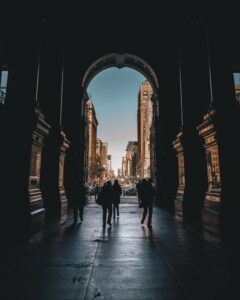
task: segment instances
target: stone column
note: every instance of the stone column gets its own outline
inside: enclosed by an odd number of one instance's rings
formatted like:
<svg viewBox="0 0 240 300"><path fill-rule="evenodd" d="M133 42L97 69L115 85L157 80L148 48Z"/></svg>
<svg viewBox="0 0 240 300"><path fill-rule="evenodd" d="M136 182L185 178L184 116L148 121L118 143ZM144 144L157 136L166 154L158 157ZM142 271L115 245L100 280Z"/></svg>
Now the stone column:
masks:
<svg viewBox="0 0 240 300"><path fill-rule="evenodd" d="M87 156L88 146L88 133L86 119L86 102L88 99L88 98L85 92L82 95L81 104L81 108L80 115L81 121L80 144L80 167L81 171L80 178L81 183L84 184L87 182L88 174L87 169L88 171L88 163L87 159L88 155Z"/></svg>
<svg viewBox="0 0 240 300"><path fill-rule="evenodd" d="M64 186L64 164L65 152L69 146L69 142L61 128L57 127L52 127L43 150L43 163L41 173L40 187L43 195L44 201L44 206L46 210L46 217L48 220L54 218L59 218L62 223L66 218L66 206L67 206L65 193Z"/></svg>
<svg viewBox="0 0 240 300"><path fill-rule="evenodd" d="M183 200L185 185L185 171L184 156L184 152L183 148L182 141L183 132L181 130L177 135L177 137L175 141L172 142L174 150L175 148L176 153L178 169L178 184L176 196L175 207L175 211L177 216L183 217Z"/></svg>
<svg viewBox="0 0 240 300"><path fill-rule="evenodd" d="M203 145L203 141L199 136L196 130L197 123L201 118L204 111L208 105L208 97L209 99L206 63L206 50L203 41L203 30L201 24L197 21L193 20L187 24L183 25L181 31L181 40L179 49L179 100L181 120L181 130L178 134L176 140L173 144L177 152L179 176L179 185L178 190L181 194L183 199L182 206L182 214L187 224L201 227L202 217L201 215L206 187L206 160Z"/></svg>
<svg viewBox="0 0 240 300"><path fill-rule="evenodd" d="M159 88L157 92L158 96L158 114L159 116L157 120L156 131L156 158L157 168L156 170L158 186L157 193L157 205L161 207L165 208L173 214L175 210L175 201L177 182L177 172L176 157L172 146L172 142L175 138L178 129L180 125L179 100L178 87L179 87L178 78L178 70L177 59L174 47L170 47L170 51L166 49L165 50L159 69Z"/></svg>
<svg viewBox="0 0 240 300"><path fill-rule="evenodd" d="M151 174L150 176L155 184L156 194L155 200L156 204L159 202L159 193L158 195L159 187L159 179L157 171L159 162L158 161L159 144L157 138L158 138L159 126L159 100L157 97L156 93L153 93L152 97L153 107L153 115L151 128L150 143L150 154Z"/></svg>
<svg viewBox="0 0 240 300"><path fill-rule="evenodd" d="M184 220L190 225L196 226L201 230L202 220L202 210L206 188L207 175L206 168L206 159L203 146L203 143L195 130L191 129L189 131L187 130L183 131L182 140L182 144L184 152L185 181L185 185L183 199L183 210Z"/></svg>
<svg viewBox="0 0 240 300"><path fill-rule="evenodd" d="M215 111L212 107L205 115L203 119L203 123L196 128L199 130L199 135L204 138L204 147L206 152L207 166L208 184L208 188L206 192L205 202L204 207L215 210L215 211L219 211L219 207L216 207L216 204L220 202L221 186L221 178L219 162L219 153L218 140L214 123L214 119Z"/></svg>
<svg viewBox="0 0 240 300"><path fill-rule="evenodd" d="M31 31L20 22L18 27L11 28L9 32L10 38L6 49L8 54L6 62L9 66L9 72L7 94L3 118L3 122L1 126L1 188L2 210L6 219L4 223L8 225L5 231L7 234L6 238L11 240L9 245L17 244L17 242L21 242L31 234L31 224L29 198L28 187L29 189L29 174L32 143L32 134L36 123L35 112L35 97L38 59L38 42L37 44L38 34L35 23L31 29ZM33 30L36 33L32 35ZM8 244L7 240L4 244Z"/></svg>
<svg viewBox="0 0 240 300"><path fill-rule="evenodd" d="M60 193L61 211L60 215L61 217L61 222L62 222L66 221L67 215L67 209L68 205L67 200L64 183L64 179L65 161L66 151L69 147L70 142L69 141L66 137L66 135L62 130L61 132L61 136L62 142L60 146L59 166L59 189Z"/></svg>
<svg viewBox="0 0 240 300"><path fill-rule="evenodd" d="M30 211L32 228L32 232L37 232L44 225L45 219L45 211L42 194L40 190L40 176L42 157L42 149L45 145L46 139L49 133L50 127L44 119L43 115L38 107L35 110L35 126L32 135L32 139L31 160L30 164L29 185L30 207Z"/></svg>
<svg viewBox="0 0 240 300"><path fill-rule="evenodd" d="M64 68L64 96L67 99L66 104L68 105L64 106L62 123L64 128L67 133L67 137L71 142L66 152L66 156L64 166L64 187L68 201L68 207L71 207L72 203L77 199L81 201L81 188L85 182L85 173L84 164L87 151L86 146L86 142L84 137L86 124L85 119L86 115L84 109L85 107L82 102L83 98L83 87L81 87L82 80L85 70L82 69L82 56L79 56L79 51L73 47L68 47L65 49ZM65 144L64 148L66 149L67 145Z"/></svg>
<svg viewBox="0 0 240 300"><path fill-rule="evenodd" d="M240 193L238 176L234 175L240 166L240 160L239 156L240 148L238 138L240 130L240 117L238 104L235 98L233 77L232 54L222 47L222 44L228 44L229 40L225 33L224 28L218 23L209 23L204 25L207 31L206 42L208 46L208 73L210 91L209 108L205 110L204 116L198 128L199 133L205 140L204 146L206 151L206 155L208 168L208 188L205 196L204 207L205 223L212 232L218 234L220 229L221 237L230 245L234 245L236 241L238 222L237 223L238 215L237 203ZM221 37L217 34L223 29Z"/></svg>
<svg viewBox="0 0 240 300"><path fill-rule="evenodd" d="M221 194L221 177L219 157L219 152L218 139L216 131L215 120L215 109L211 106L208 112L203 116L203 121L197 128L199 132L199 135L203 137L204 141L204 145L206 157L207 167L208 186L206 191L205 196L202 213L203 223L204 229L211 234L217 237L220 237L220 216L221 208L220 210Z"/></svg>
<svg viewBox="0 0 240 300"><path fill-rule="evenodd" d="M68 147L69 142L63 129L63 111L65 94L64 87L65 80L64 75L64 64L65 60L64 53L64 36L60 36L60 28L56 28L46 21L45 28L45 44L42 51L41 66L41 75L40 98L43 111L46 118L51 126L50 132L43 151L43 161L40 184L44 199L44 203L46 210L46 217L48 220L54 218L59 218L61 222L66 219L66 201L63 178L64 172L64 162L65 152Z"/></svg>

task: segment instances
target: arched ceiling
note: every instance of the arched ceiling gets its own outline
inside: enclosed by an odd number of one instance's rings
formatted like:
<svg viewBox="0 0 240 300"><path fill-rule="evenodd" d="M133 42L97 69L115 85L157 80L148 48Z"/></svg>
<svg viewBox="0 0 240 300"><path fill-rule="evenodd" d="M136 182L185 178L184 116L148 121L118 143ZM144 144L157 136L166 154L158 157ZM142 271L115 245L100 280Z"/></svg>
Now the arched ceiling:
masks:
<svg viewBox="0 0 240 300"><path fill-rule="evenodd" d="M119 68L128 67L132 68L138 71L144 75L151 83L154 89L158 88L159 86L158 80L155 73L152 68L147 62L140 58L134 55L127 53L113 53L104 56L98 59L90 65L86 72L84 77L83 80L82 85L85 89L86 90L92 78L100 72L107 68L111 67L115 67Z"/></svg>

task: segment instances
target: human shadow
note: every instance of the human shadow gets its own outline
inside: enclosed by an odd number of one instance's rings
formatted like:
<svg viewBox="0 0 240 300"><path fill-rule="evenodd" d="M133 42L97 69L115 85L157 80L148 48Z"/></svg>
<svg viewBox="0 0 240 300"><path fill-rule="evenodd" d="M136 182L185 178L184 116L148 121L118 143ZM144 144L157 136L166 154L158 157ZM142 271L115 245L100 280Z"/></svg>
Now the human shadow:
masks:
<svg viewBox="0 0 240 300"><path fill-rule="evenodd" d="M111 237L111 235L112 227L107 227L109 228L103 227L102 234L102 238L105 239L110 239Z"/></svg>

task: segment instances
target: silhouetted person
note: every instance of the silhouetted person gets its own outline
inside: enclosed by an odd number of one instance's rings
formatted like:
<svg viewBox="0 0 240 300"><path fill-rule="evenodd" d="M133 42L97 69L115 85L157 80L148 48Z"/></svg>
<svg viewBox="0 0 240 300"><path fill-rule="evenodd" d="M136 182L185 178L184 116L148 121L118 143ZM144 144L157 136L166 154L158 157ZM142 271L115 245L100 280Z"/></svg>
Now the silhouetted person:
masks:
<svg viewBox="0 0 240 300"><path fill-rule="evenodd" d="M155 189L152 184L152 180L150 178L148 181L145 179L143 179L142 182L142 191L141 196L142 194L141 200L143 204L143 214L141 222L141 224L143 224L147 214L148 212L148 227L152 227L151 223L152 221L152 216L153 206L155 195Z"/></svg>
<svg viewBox="0 0 240 300"><path fill-rule="evenodd" d="M103 227L107 226L106 225L106 218L107 220L107 224L110 226L112 226L111 222L112 214L112 207L114 195L113 193L111 181L107 181L107 182L102 188L100 194L102 200L103 214ZM107 210L108 212L108 219L107 216Z"/></svg>
<svg viewBox="0 0 240 300"><path fill-rule="evenodd" d="M136 185L138 199L139 206L141 202L141 181L140 179Z"/></svg>
<svg viewBox="0 0 240 300"><path fill-rule="evenodd" d="M95 189L95 201L97 199L99 192L100 189L98 184L96 184Z"/></svg>
<svg viewBox="0 0 240 300"><path fill-rule="evenodd" d="M76 224L78 219L78 214L81 222L83 221L83 217L84 207L86 203L86 190L87 190L84 184L84 183L79 182L78 186L77 187L77 191L76 196L73 203L73 208L74 224Z"/></svg>
<svg viewBox="0 0 240 300"><path fill-rule="evenodd" d="M113 214L115 218L116 212L117 210L117 218L119 215L119 211L120 197L122 193L122 189L118 182L118 180L115 180L113 185L112 188L114 196L113 201Z"/></svg>
<svg viewBox="0 0 240 300"><path fill-rule="evenodd" d="M83 221L83 217L84 207L86 204L87 190L88 190L86 186L83 184L82 184L80 189L81 199L79 207L79 216L81 221Z"/></svg>
<svg viewBox="0 0 240 300"><path fill-rule="evenodd" d="M72 145L68 149L65 162L66 162L65 166L64 183L67 197L69 201L69 205L73 210L73 214L74 224L76 224L78 219L78 214L81 221L83 220L83 213L85 202L85 189L84 184L80 181L79 176L79 172L77 166L79 153L77 148Z"/></svg>

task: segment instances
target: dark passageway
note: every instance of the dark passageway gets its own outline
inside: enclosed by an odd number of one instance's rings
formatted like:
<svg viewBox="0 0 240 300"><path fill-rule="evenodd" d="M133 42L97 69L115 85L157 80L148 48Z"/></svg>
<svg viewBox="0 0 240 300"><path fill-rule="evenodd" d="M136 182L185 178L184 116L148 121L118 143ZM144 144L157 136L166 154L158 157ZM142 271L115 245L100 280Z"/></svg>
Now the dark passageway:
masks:
<svg viewBox="0 0 240 300"><path fill-rule="evenodd" d="M181 1L176 5L160 5L147 3L143 5L117 4L82 2L77 6L71 5L63 6L59 3L54 7L43 1L26 7L22 4L5 9L1 3L0 72L0 184L1 213L0 298L13 300L108 299L180 299L201 300L238 299L239 290L236 277L239 239L239 177L236 172L240 169L240 61L239 16L230 6L225 4L222 16L220 4L211 11L211 4L185 6ZM111 67L123 68L128 67L140 72L151 84L153 91L151 98L153 109L150 143L153 155L151 170L156 191L152 231L146 226L140 226L141 212L135 203L124 200L120 208L120 217L114 221L112 228L101 229L101 209L92 203L86 206L83 223L73 227L71 205L75 200L83 203L86 173L87 133L86 103L88 99L87 88L92 79L100 72Z"/></svg>
<svg viewBox="0 0 240 300"><path fill-rule="evenodd" d="M140 224L142 210L134 204L126 204L120 205L120 217L113 220L113 226L102 229L102 214L98 205L90 204L86 207L84 221L73 228L71 217L65 225L59 226L51 226L43 232L36 235L27 243L25 252L23 276L20 286L24 287L25 299L59 299L162 299L166 300L171 299L219 299L224 285L224 264L223 253L218 246L210 244L184 227L181 221L176 221L161 209L155 208L153 218L153 229L149 230L147 226Z"/></svg>

